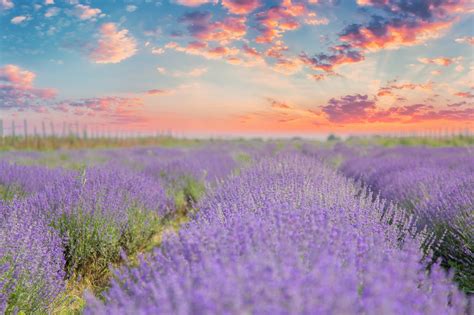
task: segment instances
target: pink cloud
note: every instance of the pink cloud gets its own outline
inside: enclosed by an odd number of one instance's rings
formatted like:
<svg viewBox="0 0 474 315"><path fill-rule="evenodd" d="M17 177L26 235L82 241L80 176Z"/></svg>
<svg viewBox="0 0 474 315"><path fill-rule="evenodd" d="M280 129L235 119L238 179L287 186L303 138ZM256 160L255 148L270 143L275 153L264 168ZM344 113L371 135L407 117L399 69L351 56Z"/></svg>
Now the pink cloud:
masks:
<svg viewBox="0 0 474 315"><path fill-rule="evenodd" d="M376 106L375 101L368 98L367 95L354 94L356 95L348 95L344 96L339 99L334 98L330 99L327 105L321 107L322 111L327 115L329 121L337 123L349 123L358 122L366 119L369 111L375 110Z"/></svg>
<svg viewBox="0 0 474 315"><path fill-rule="evenodd" d="M28 20L28 17L26 16L20 15L22 16L16 16L14 17L10 20L12 24L16 24L14 25L20 24Z"/></svg>
<svg viewBox="0 0 474 315"><path fill-rule="evenodd" d="M291 0L284 0L281 5L274 6L265 11L261 12L257 14L257 20L259 23L258 27L260 34L256 39L256 43L270 43L276 38L281 37L284 32L294 30L300 28L300 23L297 18L303 16L307 13L305 6L301 3L293 4Z"/></svg>
<svg viewBox="0 0 474 315"><path fill-rule="evenodd" d="M377 96L393 96L394 94L393 90L417 90L432 91L433 87L433 82L421 83L422 84L416 83L407 82L403 83L396 83L396 81L393 81L392 83L386 86L380 88L377 94Z"/></svg>
<svg viewBox="0 0 474 315"><path fill-rule="evenodd" d="M199 6L205 4L211 3L216 4L217 2L217 0L175 0L175 2L181 5L193 7Z"/></svg>
<svg viewBox="0 0 474 315"><path fill-rule="evenodd" d="M156 89L152 89L147 91L146 90L146 94L151 95L165 95L170 94L171 91L170 90Z"/></svg>
<svg viewBox="0 0 474 315"><path fill-rule="evenodd" d="M0 0L0 11L5 10L5 11L13 8L14 6L14 4L12 0Z"/></svg>
<svg viewBox="0 0 474 315"><path fill-rule="evenodd" d="M403 46L414 46L425 42L431 39L438 38L442 32L451 27L453 21L445 21L431 22L421 21L415 24L407 21L394 20L392 21L387 21L375 28L362 26L353 26L348 28L340 37L341 40L348 43L353 47L359 48L370 51L377 51L383 49L396 49Z"/></svg>
<svg viewBox="0 0 474 315"><path fill-rule="evenodd" d="M222 5L228 9L231 13L236 14L247 14L253 11L261 5L261 4L259 0L222 0Z"/></svg>
<svg viewBox="0 0 474 315"><path fill-rule="evenodd" d="M436 58L418 58L418 60L420 63L427 64L433 64L443 66L448 66L459 61L460 59L459 57L457 58L442 57L438 57Z"/></svg>
<svg viewBox="0 0 474 315"><path fill-rule="evenodd" d="M15 108L19 109L24 108L33 108L46 101L53 99L56 95L56 91L52 89L37 88L33 86L33 82L36 76L33 72L23 69L16 65L10 64L0 68L0 107L5 108Z"/></svg>
<svg viewBox="0 0 474 315"><path fill-rule="evenodd" d="M87 5L77 4L74 8L74 15L78 17L78 18L82 20L86 20L91 19L101 14L101 10L97 8L93 8Z"/></svg>
<svg viewBox="0 0 474 315"><path fill-rule="evenodd" d="M247 31L246 22L246 18L243 16L234 17L230 16L218 21L212 21L212 14L208 12L195 11L183 15L180 20L183 23L187 24L187 28L190 34L199 41L216 41L225 44L235 40L239 40L245 36Z"/></svg>
<svg viewBox="0 0 474 315"><path fill-rule="evenodd" d="M97 63L118 63L134 55L137 50L137 45L135 39L128 34L128 30L126 29L119 30L115 23L106 23L101 25L99 39L95 48L91 50L89 55L92 60Z"/></svg>
<svg viewBox="0 0 474 315"><path fill-rule="evenodd" d="M5 81L14 85L27 86L31 86L36 76L36 74L30 71L21 69L19 66L9 64L0 69L0 81Z"/></svg>
<svg viewBox="0 0 474 315"><path fill-rule="evenodd" d="M474 98L474 94L470 92L458 92L454 94L457 96L463 98Z"/></svg>

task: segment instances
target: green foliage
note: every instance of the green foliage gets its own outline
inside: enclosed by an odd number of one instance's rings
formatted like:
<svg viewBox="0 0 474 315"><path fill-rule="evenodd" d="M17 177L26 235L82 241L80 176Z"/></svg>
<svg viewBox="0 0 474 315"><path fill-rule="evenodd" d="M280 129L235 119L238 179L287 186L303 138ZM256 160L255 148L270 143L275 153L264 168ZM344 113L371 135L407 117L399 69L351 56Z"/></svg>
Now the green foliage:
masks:
<svg viewBox="0 0 474 315"><path fill-rule="evenodd" d="M0 185L0 199L7 202L11 201L15 198L21 198L26 196L26 192L23 191L20 186L16 185Z"/></svg>
<svg viewBox="0 0 474 315"><path fill-rule="evenodd" d="M103 137L95 138L79 137L71 135L67 137L52 137L54 136L42 137L36 136L27 138L16 136L15 137L9 136L0 139L0 151L19 150L31 150L48 151L60 149L104 148L141 146L155 146L157 145L166 147L183 146L193 146L201 143L201 141L196 139L178 139L170 136L142 137L126 138L122 139L111 137Z"/></svg>
<svg viewBox="0 0 474 315"><path fill-rule="evenodd" d="M176 208L179 212L186 212L190 208L202 197L205 192L205 187L203 183L189 176L182 176L179 180L174 182L171 187L171 193L174 199Z"/></svg>
<svg viewBox="0 0 474 315"><path fill-rule="evenodd" d="M411 137L391 137L375 136L367 138L356 137L352 137L346 140L346 143L353 145L362 146L366 146L375 145L387 147L402 146L417 146L440 147L449 147L470 146L474 146L474 136L456 135L457 136L443 137L445 138L427 137L419 137L415 136Z"/></svg>
<svg viewBox="0 0 474 315"><path fill-rule="evenodd" d="M129 255L134 254L144 248L159 228L160 220L156 213L137 207L133 207L128 210L127 222L121 224L106 216L102 215L99 211L92 213L86 213L80 209L72 214L62 214L53 224L65 241L66 272L69 278L75 281L85 277L95 290L100 291L107 285L110 274L109 266L121 260L120 254L122 250Z"/></svg>
<svg viewBox="0 0 474 315"><path fill-rule="evenodd" d="M327 141L330 142L340 141L341 140L340 137L339 137L334 134L331 134L327 137Z"/></svg>
<svg viewBox="0 0 474 315"><path fill-rule="evenodd" d="M0 266L7 267L0 275L0 296L8 291L7 307L4 314L22 314L20 313L29 314L46 314L49 307L49 305L45 304L44 300L41 294L42 283L31 281L32 277L26 269L16 280L13 275L14 271L14 262L11 257L5 256L0 258ZM8 266L12 266L9 269Z"/></svg>

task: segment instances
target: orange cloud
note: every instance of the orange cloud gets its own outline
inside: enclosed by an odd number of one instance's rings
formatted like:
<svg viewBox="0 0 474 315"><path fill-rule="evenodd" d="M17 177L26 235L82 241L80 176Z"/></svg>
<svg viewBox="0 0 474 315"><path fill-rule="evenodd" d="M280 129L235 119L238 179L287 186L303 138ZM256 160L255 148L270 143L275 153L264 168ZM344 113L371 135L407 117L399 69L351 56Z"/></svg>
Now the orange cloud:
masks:
<svg viewBox="0 0 474 315"><path fill-rule="evenodd" d="M456 95L456 96L464 98L474 98L474 94L470 92L458 92L454 94Z"/></svg>
<svg viewBox="0 0 474 315"><path fill-rule="evenodd" d="M424 64L433 64L443 66L448 66L459 61L460 59L460 57L455 58L443 57L439 57L435 58L418 58L418 61Z"/></svg>
<svg viewBox="0 0 474 315"><path fill-rule="evenodd" d="M246 17L242 16L234 17L227 17L220 21L211 22L212 14L208 12L195 11L187 13L180 18L180 22L187 24L187 29L193 37L201 41L216 41L225 44L235 40L239 40L245 36L247 31L246 22Z"/></svg>
<svg viewBox="0 0 474 315"><path fill-rule="evenodd" d="M299 28L300 24L297 18L306 14L307 13L306 8L302 3L293 4L291 0L284 0L281 5L274 6L263 12L257 13L257 20L259 24L258 28L261 34L256 39L256 43L270 43L276 38L281 37L284 32L294 30Z"/></svg>
<svg viewBox="0 0 474 315"><path fill-rule="evenodd" d="M97 8L93 8L87 5L77 4L74 8L74 15L78 17L81 20L86 20L91 19L101 14L101 10Z"/></svg>
<svg viewBox="0 0 474 315"><path fill-rule="evenodd" d="M96 63L118 63L134 55L137 50L136 40L128 34L128 30L126 29L119 30L115 23L104 23L100 28L100 37L95 48L90 51L89 57Z"/></svg>
<svg viewBox="0 0 474 315"><path fill-rule="evenodd" d="M406 83L393 83L387 86L383 87L380 88L377 94L377 96L392 96L394 95L393 90L415 90L415 89L428 91L432 91L433 87L433 82L428 82L423 84L404 82Z"/></svg>
<svg viewBox="0 0 474 315"><path fill-rule="evenodd" d="M451 27L453 20L449 21L429 22L421 21L415 24L406 22L406 23L396 20L392 21L388 21L380 25L376 28L372 27L366 27L358 25L354 25L348 28L340 37L341 40L348 43L352 46L373 52L383 49L396 49L403 46L414 46L425 42L431 39L438 38L442 32Z"/></svg>

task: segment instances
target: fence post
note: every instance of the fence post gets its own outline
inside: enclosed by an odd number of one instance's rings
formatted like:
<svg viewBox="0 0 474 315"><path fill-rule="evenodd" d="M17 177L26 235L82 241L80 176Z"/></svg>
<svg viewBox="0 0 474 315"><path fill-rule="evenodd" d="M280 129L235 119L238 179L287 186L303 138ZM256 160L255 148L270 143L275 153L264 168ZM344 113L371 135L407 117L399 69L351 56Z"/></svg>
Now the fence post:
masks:
<svg viewBox="0 0 474 315"><path fill-rule="evenodd" d="M27 121L28 120L24 119L24 138L26 143L28 140L28 128Z"/></svg>
<svg viewBox="0 0 474 315"><path fill-rule="evenodd" d="M15 130L15 122L16 121L12 120L12 129L11 134L12 140L12 144L14 144L15 140L15 135L16 137Z"/></svg>
<svg viewBox="0 0 474 315"><path fill-rule="evenodd" d="M4 141L4 136L3 121L4 120L0 119L0 139L2 146Z"/></svg>
<svg viewBox="0 0 474 315"><path fill-rule="evenodd" d="M42 121L42 137L45 138L46 138L46 130L45 123L46 122Z"/></svg>

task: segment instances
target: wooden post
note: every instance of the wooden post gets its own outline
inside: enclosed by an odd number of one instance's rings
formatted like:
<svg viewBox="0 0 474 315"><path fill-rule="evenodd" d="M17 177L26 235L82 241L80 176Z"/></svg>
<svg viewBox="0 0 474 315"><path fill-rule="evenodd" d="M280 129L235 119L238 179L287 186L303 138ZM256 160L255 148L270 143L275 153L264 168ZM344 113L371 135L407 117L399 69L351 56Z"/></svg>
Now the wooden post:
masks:
<svg viewBox="0 0 474 315"><path fill-rule="evenodd" d="M28 120L24 119L24 138L27 143L28 140L28 128L27 121Z"/></svg>
<svg viewBox="0 0 474 315"><path fill-rule="evenodd" d="M42 121L42 137L45 138L46 138L46 130L45 123L46 122Z"/></svg>
<svg viewBox="0 0 474 315"><path fill-rule="evenodd" d="M4 120L0 119L0 139L2 146L4 141L4 136L3 121Z"/></svg>

